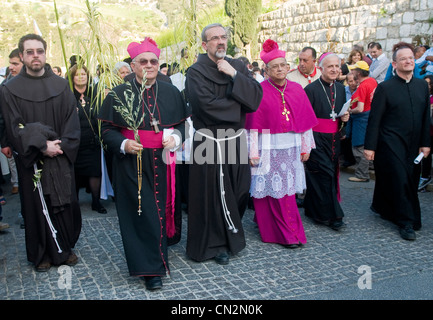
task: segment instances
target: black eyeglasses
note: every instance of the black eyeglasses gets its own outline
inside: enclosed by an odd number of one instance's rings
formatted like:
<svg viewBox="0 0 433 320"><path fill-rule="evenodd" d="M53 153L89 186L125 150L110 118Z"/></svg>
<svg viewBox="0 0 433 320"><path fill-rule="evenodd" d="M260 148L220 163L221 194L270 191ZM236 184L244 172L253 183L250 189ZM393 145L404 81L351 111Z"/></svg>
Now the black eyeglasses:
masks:
<svg viewBox="0 0 433 320"><path fill-rule="evenodd" d="M43 49L35 49L37 50L27 49L29 50L25 50L26 55L41 55L45 54L45 50Z"/></svg>
<svg viewBox="0 0 433 320"><path fill-rule="evenodd" d="M213 41L217 41L221 39L221 40L225 41L229 38L228 37L227 35L223 35L221 36L214 36L207 40L205 41L208 42Z"/></svg>
<svg viewBox="0 0 433 320"><path fill-rule="evenodd" d="M159 61L158 59L149 59L151 60L145 59L139 59L141 60L137 60L133 61L136 62L140 64L141 66L145 66L146 65L150 62L150 64L154 66L158 65Z"/></svg>

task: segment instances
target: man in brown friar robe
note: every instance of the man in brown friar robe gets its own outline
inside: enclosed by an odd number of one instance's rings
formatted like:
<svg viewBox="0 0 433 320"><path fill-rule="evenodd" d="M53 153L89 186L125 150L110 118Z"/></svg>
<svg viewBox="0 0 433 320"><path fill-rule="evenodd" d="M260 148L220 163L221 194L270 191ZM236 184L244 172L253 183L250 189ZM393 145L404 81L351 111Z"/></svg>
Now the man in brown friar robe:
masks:
<svg viewBox="0 0 433 320"><path fill-rule="evenodd" d="M227 32L220 24L213 24L204 28L202 35L202 47L208 53L199 55L196 63L187 70L185 94L192 110L192 121L196 131L193 143L193 161L190 167L188 218L187 256L199 262L213 258L220 264L227 264L229 260L229 252L237 255L245 246L245 241L241 218L248 205L250 181L250 168L248 162L246 140L244 129L246 113L256 111L261 101L263 92L261 86L248 72L242 61L225 57L227 46Z"/></svg>
<svg viewBox="0 0 433 320"><path fill-rule="evenodd" d="M1 102L7 138L12 148L17 154L16 161L20 188L22 188L22 213L25 224L27 259L35 265L37 271L46 271L53 265L67 264L74 265L78 260L77 256L72 252L81 231L81 214L75 191L75 186L73 165L79 148L80 128L76 106L76 101L67 81L55 75L46 61L46 43L39 35L30 34L21 38L19 42L20 55L24 65L19 75L7 82L2 88ZM33 179L40 174L41 188L36 188Z"/></svg>

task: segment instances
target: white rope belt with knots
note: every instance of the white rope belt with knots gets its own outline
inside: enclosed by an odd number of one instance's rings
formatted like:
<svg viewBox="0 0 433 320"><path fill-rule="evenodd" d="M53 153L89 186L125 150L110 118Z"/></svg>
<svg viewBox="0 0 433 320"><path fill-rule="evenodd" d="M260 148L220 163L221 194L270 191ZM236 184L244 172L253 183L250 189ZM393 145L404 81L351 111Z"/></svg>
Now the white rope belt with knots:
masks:
<svg viewBox="0 0 433 320"><path fill-rule="evenodd" d="M220 167L220 193L223 210L224 217L227 223L229 230L233 233L237 233L239 230L235 226L231 218L229 209L228 209L225 197L224 179L222 155L221 146L220 142L224 141L228 141L239 137L245 132L242 131L236 135L231 137L222 138L218 139L211 136L204 134L198 130L195 132L216 142L217 146L218 156Z"/></svg>
<svg viewBox="0 0 433 320"><path fill-rule="evenodd" d="M40 181L37 181L37 186L42 206L43 212L51 232L54 240L58 249L58 253L62 253L62 250L59 245L57 239L57 235L56 237L57 232L53 225L49 216L48 208L47 207L43 193L42 188ZM38 171L38 169L36 163L34 165L34 171L36 175Z"/></svg>

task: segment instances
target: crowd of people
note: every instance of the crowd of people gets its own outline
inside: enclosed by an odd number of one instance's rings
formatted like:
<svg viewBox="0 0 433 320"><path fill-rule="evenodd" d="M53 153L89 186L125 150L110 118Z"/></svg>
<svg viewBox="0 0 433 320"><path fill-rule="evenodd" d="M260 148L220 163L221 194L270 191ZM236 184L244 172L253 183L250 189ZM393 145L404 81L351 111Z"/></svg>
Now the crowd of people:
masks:
<svg viewBox="0 0 433 320"><path fill-rule="evenodd" d="M254 208L254 218L263 242L276 243L292 249L302 247L307 241L299 208L303 206L305 217L340 232L345 226L340 194L340 165L355 165L355 175L348 180L357 184L370 180L369 169L374 167L376 178L371 210L396 224L403 239L414 240L421 225L421 213L417 192L424 189L431 180L432 163L430 149L433 133L431 122L433 52L428 48L420 48L404 42L396 43L390 60L377 42L369 43L365 55L361 46L355 46L347 59L334 52L325 52L319 56L313 47L305 47L299 54L299 65L292 69L286 60L286 53L271 39L265 40L260 54L261 64L227 56L228 33L222 25L215 23L204 27L201 36L202 53L186 71L177 65L160 64L160 50L154 40L147 37L126 47L130 58L116 64L113 69L124 82L107 93L103 100L95 99L98 83L83 64L74 63L68 71L74 87L61 75L61 70L46 63L47 44L43 38L34 34L23 36L10 57L9 76L2 84L0 94L1 111L0 124L2 152L16 164L21 207L24 222L27 259L41 272L58 265L75 265L79 258L73 251L81 231L80 187L91 193L93 211L107 213L100 201L105 166L113 193L125 255L130 275L142 278L148 290L162 289L162 278L169 273L168 247L179 242L181 235L182 211L187 212L186 255L196 262L212 259L223 266L246 246L242 220L247 207Z"/></svg>

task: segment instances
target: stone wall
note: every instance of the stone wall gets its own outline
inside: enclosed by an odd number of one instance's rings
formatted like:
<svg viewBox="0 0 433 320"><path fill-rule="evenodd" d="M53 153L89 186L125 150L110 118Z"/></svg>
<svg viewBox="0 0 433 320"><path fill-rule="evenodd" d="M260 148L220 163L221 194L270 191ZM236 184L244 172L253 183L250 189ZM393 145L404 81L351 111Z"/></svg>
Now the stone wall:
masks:
<svg viewBox="0 0 433 320"><path fill-rule="evenodd" d="M380 43L389 57L393 45L400 41L410 42L417 45L422 44L432 45L431 38L433 31L433 0L290 0L282 4L279 9L260 16L259 21L259 40L260 46L265 40L270 38L278 42L281 49L287 51L287 59L291 64L295 64L296 59L301 49L306 46L312 46L320 53L331 51L348 55L354 44L362 44L365 50L369 42L376 41Z"/></svg>

